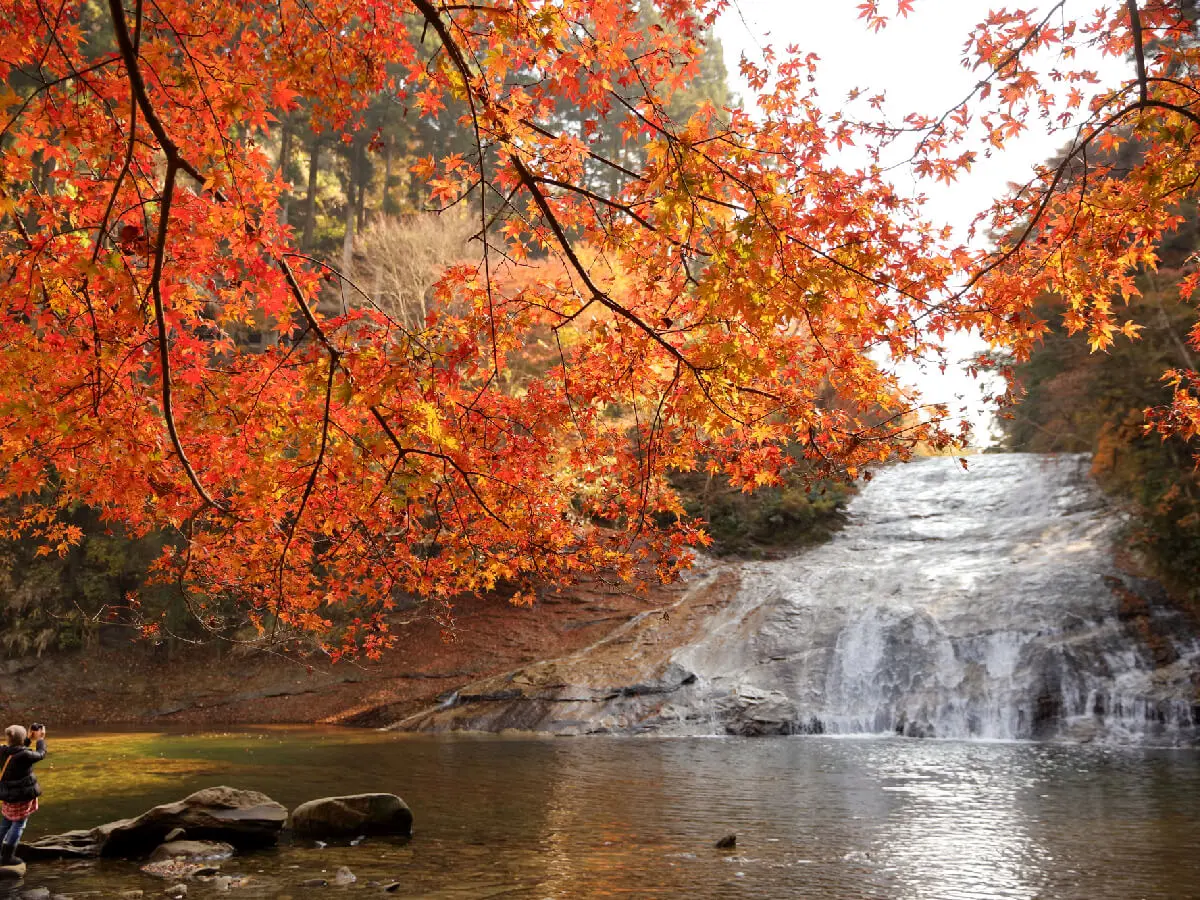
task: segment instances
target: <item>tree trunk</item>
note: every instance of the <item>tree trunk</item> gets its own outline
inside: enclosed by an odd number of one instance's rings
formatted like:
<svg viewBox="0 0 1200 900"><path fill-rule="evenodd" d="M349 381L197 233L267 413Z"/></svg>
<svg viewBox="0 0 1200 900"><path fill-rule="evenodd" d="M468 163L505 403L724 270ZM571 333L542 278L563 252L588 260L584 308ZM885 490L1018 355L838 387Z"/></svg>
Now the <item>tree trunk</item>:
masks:
<svg viewBox="0 0 1200 900"><path fill-rule="evenodd" d="M391 186L393 155L393 139L389 137L385 145L385 154L384 165L385 169L381 201L381 210L386 215L392 215Z"/></svg>
<svg viewBox="0 0 1200 900"><path fill-rule="evenodd" d="M282 125L281 139L278 166L283 180L287 182L292 150L293 133L290 121L285 115ZM292 193L290 187L285 189L280 199L280 223L287 226L289 219L289 210Z"/></svg>
<svg viewBox="0 0 1200 900"><path fill-rule="evenodd" d="M315 224L317 180L319 165L320 136L314 133L311 145L307 195L305 206L305 220L304 229L301 241L301 248L305 251L311 250Z"/></svg>
<svg viewBox="0 0 1200 900"><path fill-rule="evenodd" d="M353 166L348 185L345 212L345 228L342 251L341 269L344 275L350 275L350 268L352 263L356 216L355 189L355 181L353 177Z"/></svg>
<svg viewBox="0 0 1200 900"><path fill-rule="evenodd" d="M360 143L356 149L356 161L355 174L358 185L357 208L356 212L357 222L357 230L360 234L365 226L366 199L368 176L368 170L366 156L366 143Z"/></svg>

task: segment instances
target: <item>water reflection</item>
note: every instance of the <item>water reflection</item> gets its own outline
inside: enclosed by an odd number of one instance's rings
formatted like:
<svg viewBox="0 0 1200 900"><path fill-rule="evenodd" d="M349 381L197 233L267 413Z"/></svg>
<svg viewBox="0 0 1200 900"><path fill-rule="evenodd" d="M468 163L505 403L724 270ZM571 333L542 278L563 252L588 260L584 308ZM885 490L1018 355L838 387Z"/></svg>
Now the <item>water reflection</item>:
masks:
<svg viewBox="0 0 1200 900"><path fill-rule="evenodd" d="M883 791L904 795L881 829L876 850L893 887L890 895L900 900L924 900L931 897L969 900L995 898L1026 900L1042 896L1041 867L1034 864L1039 850L1030 836L1019 796L1025 779L1009 766L996 766L995 752L986 746L951 756L935 744L932 752L898 759L889 755L878 765Z"/></svg>
<svg viewBox="0 0 1200 900"><path fill-rule="evenodd" d="M391 790L406 798L416 813L416 835L409 845L373 839L355 847L286 844L274 852L232 860L224 870L253 878L240 897L300 897L299 881L348 865L359 875L359 884L401 882L397 897L520 898L638 897L953 900L980 898L1103 900L1200 898L1199 755L1182 752L1090 749L1084 747L807 738L770 740L421 738L358 732L291 730L232 735L171 736L141 735L56 741L54 762L43 774L48 803L33 821L40 834L124 816L206 785L224 783L262 790L289 806L317 796L366 790ZM127 863L109 862L78 869L59 863L34 868L22 888L46 886L54 892L141 889L158 894L164 886ZM736 850L716 850L712 842L730 831L739 835ZM206 897L208 888L195 884L189 896Z"/></svg>

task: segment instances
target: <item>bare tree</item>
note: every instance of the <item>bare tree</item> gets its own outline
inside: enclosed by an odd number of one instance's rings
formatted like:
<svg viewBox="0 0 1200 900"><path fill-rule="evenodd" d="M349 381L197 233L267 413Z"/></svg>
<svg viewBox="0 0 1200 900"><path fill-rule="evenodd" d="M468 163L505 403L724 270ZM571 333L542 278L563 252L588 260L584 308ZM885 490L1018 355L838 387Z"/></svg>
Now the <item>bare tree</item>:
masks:
<svg viewBox="0 0 1200 900"><path fill-rule="evenodd" d="M475 252L467 243L477 225L464 212L420 213L399 218L381 217L374 220L356 239L350 275L379 308L408 327L419 328L427 315L431 290L440 273L447 265L472 259Z"/></svg>

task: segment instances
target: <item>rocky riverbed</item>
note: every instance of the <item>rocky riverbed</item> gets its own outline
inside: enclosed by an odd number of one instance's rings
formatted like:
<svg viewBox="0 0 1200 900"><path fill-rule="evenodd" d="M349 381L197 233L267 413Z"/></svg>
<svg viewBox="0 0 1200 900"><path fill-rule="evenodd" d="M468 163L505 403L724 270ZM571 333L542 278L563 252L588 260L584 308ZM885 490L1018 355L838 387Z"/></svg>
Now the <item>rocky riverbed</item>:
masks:
<svg viewBox="0 0 1200 900"><path fill-rule="evenodd" d="M168 884L158 893L171 897L186 897L195 886L220 893L241 888L265 889L272 880L245 874L245 867L254 865L254 855L277 846L281 840L307 842L322 848L335 841L355 848L368 838L410 838L414 814L400 797L383 792L318 798L299 805L290 815L285 807L260 792L221 786L200 790L176 802L158 805L134 817L37 839L20 847L21 863L0 869L0 890L18 889L32 865L52 868L40 874L53 880L62 876L53 871L54 862L68 862L62 874L78 873L102 860L118 860ZM322 874L299 880L302 887L347 886L358 881L350 865L339 865L328 879ZM17 893L24 900L46 900L95 895L89 892L56 893L44 886ZM145 896L146 888L128 888L116 894L127 900Z"/></svg>

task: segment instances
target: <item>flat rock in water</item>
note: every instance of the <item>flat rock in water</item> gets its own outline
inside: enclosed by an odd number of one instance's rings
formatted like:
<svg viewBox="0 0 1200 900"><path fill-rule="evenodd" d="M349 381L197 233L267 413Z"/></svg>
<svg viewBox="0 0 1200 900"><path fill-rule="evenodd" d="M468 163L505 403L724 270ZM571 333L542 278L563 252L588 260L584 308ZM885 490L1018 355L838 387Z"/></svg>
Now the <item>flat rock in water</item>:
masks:
<svg viewBox="0 0 1200 900"><path fill-rule="evenodd" d="M177 829L182 829L194 840L225 842L238 849L252 849L275 844L287 818L287 809L262 793L221 786L201 790L177 802L155 807L135 818L116 821L90 830L68 832L23 845L22 850L32 859L54 859L68 857L142 857L149 854Z"/></svg>
<svg viewBox="0 0 1200 900"><path fill-rule="evenodd" d="M408 836L412 834L413 814L403 800L394 794L380 793L367 793L313 800L300 805L292 813L292 827L296 835L314 837L353 837L365 834L386 834Z"/></svg>
<svg viewBox="0 0 1200 900"><path fill-rule="evenodd" d="M24 877L26 870L26 864L22 862L18 864L6 866L0 866L0 879L12 879Z"/></svg>
<svg viewBox="0 0 1200 900"><path fill-rule="evenodd" d="M21 844L21 852L27 859L33 861L78 858L92 858L100 855L100 841L92 830L75 830L63 834L49 836L35 841Z"/></svg>

